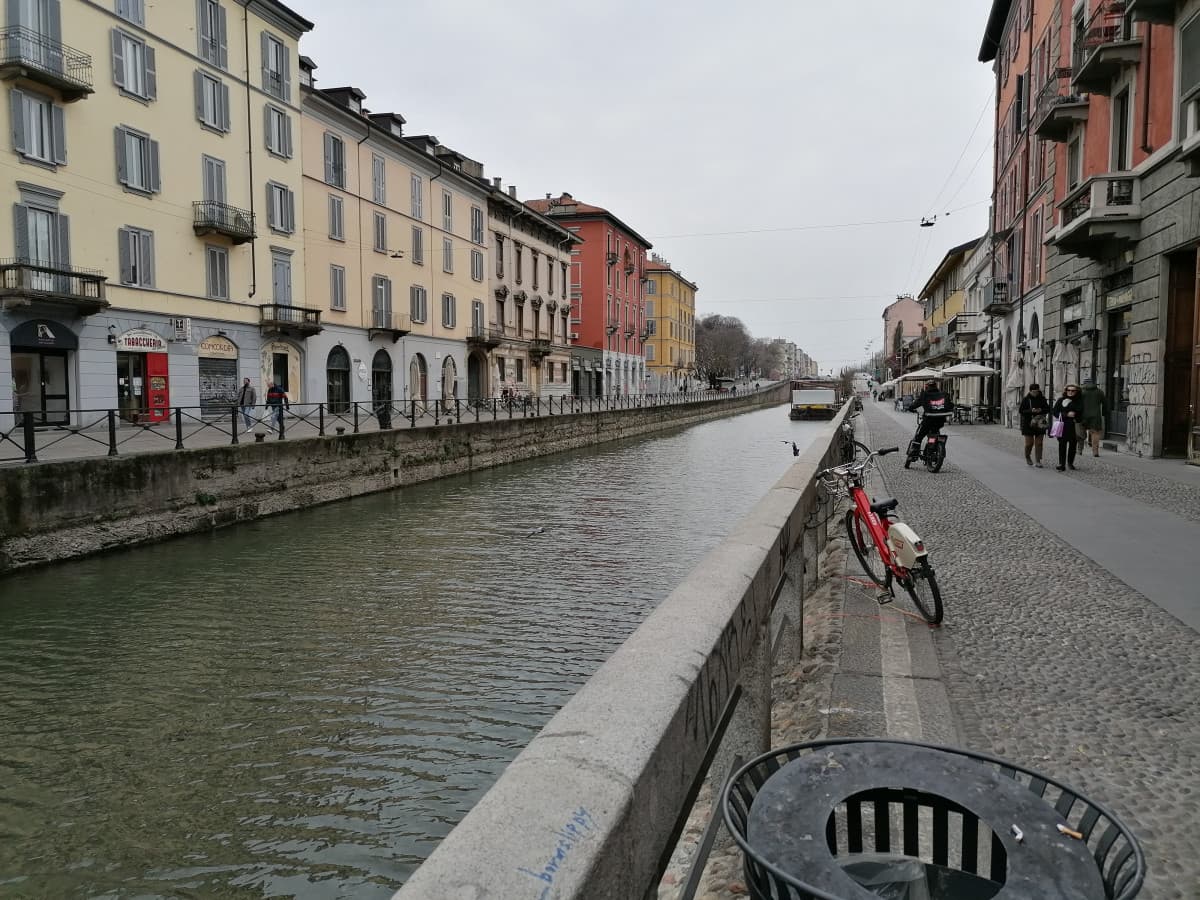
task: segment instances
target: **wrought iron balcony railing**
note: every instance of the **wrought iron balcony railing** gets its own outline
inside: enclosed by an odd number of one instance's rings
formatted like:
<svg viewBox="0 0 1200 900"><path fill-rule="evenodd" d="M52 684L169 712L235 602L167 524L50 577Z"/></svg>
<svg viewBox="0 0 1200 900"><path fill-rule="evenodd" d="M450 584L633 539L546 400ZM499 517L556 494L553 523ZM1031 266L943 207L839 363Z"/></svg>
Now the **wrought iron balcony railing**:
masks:
<svg viewBox="0 0 1200 900"><path fill-rule="evenodd" d="M194 231L198 236L213 234L221 234L231 238L234 244L241 244L255 239L255 219L253 213L221 202L211 201L195 201L193 205L194 219L193 223Z"/></svg>
<svg viewBox="0 0 1200 900"><path fill-rule="evenodd" d="M274 303L276 304L260 304L260 320L263 329L307 335L316 334L323 329L321 322L321 310Z"/></svg>
<svg viewBox="0 0 1200 900"><path fill-rule="evenodd" d="M480 345L489 348L497 346L504 341L505 337L503 329L474 326L468 330L467 337L467 344Z"/></svg>
<svg viewBox="0 0 1200 900"><path fill-rule="evenodd" d="M44 264L20 259L0 259L0 298L21 303L47 302L71 307L83 315L94 313L109 306L105 293L106 276L98 271L65 266Z"/></svg>
<svg viewBox="0 0 1200 900"><path fill-rule="evenodd" d="M1087 98L1072 86L1072 69L1063 67L1055 70L1039 93L1034 113L1034 131L1040 137L1060 142L1066 141L1073 125L1087 120L1089 109Z"/></svg>
<svg viewBox="0 0 1200 900"><path fill-rule="evenodd" d="M31 29L19 26L0 28L0 78L8 79L24 77L57 89L66 103L93 93L92 57Z"/></svg>

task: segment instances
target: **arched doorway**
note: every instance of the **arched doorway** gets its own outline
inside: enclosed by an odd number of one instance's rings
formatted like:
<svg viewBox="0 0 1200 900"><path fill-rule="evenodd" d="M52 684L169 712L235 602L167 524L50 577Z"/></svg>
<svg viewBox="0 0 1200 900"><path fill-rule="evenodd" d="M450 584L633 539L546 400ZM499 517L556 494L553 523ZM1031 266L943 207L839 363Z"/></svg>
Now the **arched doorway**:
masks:
<svg viewBox="0 0 1200 900"><path fill-rule="evenodd" d="M486 362L479 353L473 353L468 356L467 365L468 369L467 374L467 393L468 399L473 400L481 399L487 395L486 375L487 369Z"/></svg>
<svg viewBox="0 0 1200 900"><path fill-rule="evenodd" d="M347 351L342 346L336 346L330 352L327 359L327 402L329 412L333 414L344 414L350 411L350 360Z"/></svg>
<svg viewBox="0 0 1200 900"><path fill-rule="evenodd" d="M424 401L428 398L428 371L425 359L422 354L416 353L410 362L409 379L409 395L411 400Z"/></svg>
<svg viewBox="0 0 1200 900"><path fill-rule="evenodd" d="M45 319L34 319L16 326L10 334L12 374L13 408L15 413L33 412L35 425L67 425L70 420L71 396L70 385L78 339L74 332L56 321Z"/></svg>
<svg viewBox="0 0 1200 900"><path fill-rule="evenodd" d="M442 371L442 387L441 396L444 401L453 400L457 395L457 368L452 356L447 356L443 362Z"/></svg>
<svg viewBox="0 0 1200 900"><path fill-rule="evenodd" d="M372 363L372 396L373 408L377 410L390 405L393 399L393 365L390 356L386 350L380 349L375 354Z"/></svg>

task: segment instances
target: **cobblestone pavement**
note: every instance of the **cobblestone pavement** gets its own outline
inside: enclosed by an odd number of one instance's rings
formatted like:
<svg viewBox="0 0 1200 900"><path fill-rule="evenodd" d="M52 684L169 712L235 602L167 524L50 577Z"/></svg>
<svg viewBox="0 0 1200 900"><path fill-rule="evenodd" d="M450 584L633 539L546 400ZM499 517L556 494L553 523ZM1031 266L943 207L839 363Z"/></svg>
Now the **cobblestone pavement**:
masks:
<svg viewBox="0 0 1200 900"><path fill-rule="evenodd" d="M944 470L935 476L918 467L904 471L899 455L883 459L883 472L904 516L928 542L946 602L946 625L935 635L938 658L960 733L970 748L1002 755L1057 777L1110 806L1136 832L1147 854L1149 876L1140 898L1151 900L1194 900L1200 896L1200 843L1195 831L1200 811L1200 636L956 467L952 450ZM873 446L904 445L912 429L868 405L866 417ZM1102 470L1089 455L1075 478ZM1165 496L1160 489L1144 496L1138 488L1136 498L1153 504ZM1130 480L1127 470L1111 471L1099 479Z"/></svg>

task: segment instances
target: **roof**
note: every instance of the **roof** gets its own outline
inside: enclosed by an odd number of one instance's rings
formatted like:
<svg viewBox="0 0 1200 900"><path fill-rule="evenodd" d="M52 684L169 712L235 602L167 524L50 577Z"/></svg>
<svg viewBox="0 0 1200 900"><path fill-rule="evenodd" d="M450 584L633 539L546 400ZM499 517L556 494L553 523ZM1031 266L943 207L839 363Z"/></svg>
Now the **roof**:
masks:
<svg viewBox="0 0 1200 900"><path fill-rule="evenodd" d="M929 296L934 285L943 280L947 272L955 262L973 250L979 243L985 239L986 235L976 238L952 248L947 252L919 294L917 299L924 300Z"/></svg>
<svg viewBox="0 0 1200 900"><path fill-rule="evenodd" d="M993 0L978 58L980 62L991 62L996 58L1006 22L1012 5L1012 0Z"/></svg>
<svg viewBox="0 0 1200 900"><path fill-rule="evenodd" d="M597 218L606 218L624 230L649 249L654 245L609 211L601 207L586 204L576 200L566 191L558 198L537 199L525 201L526 205L538 212L557 220ZM571 212L562 211L564 207L571 207Z"/></svg>
<svg viewBox="0 0 1200 900"><path fill-rule="evenodd" d="M673 269L667 261L650 259L646 261L643 266L643 272L664 272L672 274L681 282L689 287L694 291L698 290L697 285L685 277L679 272Z"/></svg>
<svg viewBox="0 0 1200 900"><path fill-rule="evenodd" d="M518 215L529 218L541 225L564 236L562 242L579 243L585 243L581 237L569 231L561 224L538 210L530 203L521 201L510 196L501 186L484 181L484 185L491 193L493 200L506 206Z"/></svg>
<svg viewBox="0 0 1200 900"><path fill-rule="evenodd" d="M255 6L257 12L271 18L279 25L292 31L294 36L298 38L302 34L313 30L314 26L313 22L305 18L283 3L278 0L238 0L245 6Z"/></svg>

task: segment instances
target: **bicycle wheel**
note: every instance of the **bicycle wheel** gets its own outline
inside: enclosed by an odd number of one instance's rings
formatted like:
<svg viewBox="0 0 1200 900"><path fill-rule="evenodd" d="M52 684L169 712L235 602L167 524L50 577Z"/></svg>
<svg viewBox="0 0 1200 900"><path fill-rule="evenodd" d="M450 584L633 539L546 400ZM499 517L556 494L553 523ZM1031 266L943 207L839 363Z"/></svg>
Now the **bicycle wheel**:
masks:
<svg viewBox="0 0 1200 900"><path fill-rule="evenodd" d="M845 522L850 544L865 573L878 587L883 587L887 571L885 567L865 522L861 519L855 507L847 511Z"/></svg>
<svg viewBox="0 0 1200 900"><path fill-rule="evenodd" d="M941 469L944 463L946 456L946 452L945 445L939 441L935 446L932 453L927 456L925 460L925 464L928 470L932 473L938 473Z"/></svg>
<svg viewBox="0 0 1200 900"><path fill-rule="evenodd" d="M942 622L944 613L941 595L934 572L927 557L923 557L915 568L909 570L907 576L898 580L920 613L930 625L937 625Z"/></svg>

